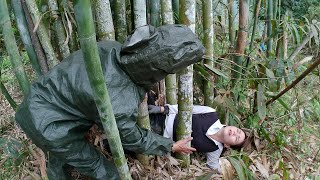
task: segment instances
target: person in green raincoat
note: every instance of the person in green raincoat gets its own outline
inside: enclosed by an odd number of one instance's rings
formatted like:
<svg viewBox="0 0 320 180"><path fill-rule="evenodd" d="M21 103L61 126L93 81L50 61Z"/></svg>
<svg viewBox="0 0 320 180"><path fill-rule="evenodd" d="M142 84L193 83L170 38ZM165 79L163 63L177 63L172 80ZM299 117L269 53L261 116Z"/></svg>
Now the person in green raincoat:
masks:
<svg viewBox="0 0 320 180"><path fill-rule="evenodd" d="M52 69L45 75L37 79L31 87L30 92L16 112L16 121L32 142L44 151L48 160L47 173L49 179L66 179L65 165L70 165L83 174L96 179L120 179L113 163L109 161L87 141L84 136L90 128L95 124L102 127L85 68L83 56L81 50L73 53ZM176 142L141 128L136 125L138 106L148 89L155 83L159 81L169 74L175 73L193 63L200 61L204 53L205 49L193 32L183 25L167 25L156 28L149 26L144 26L136 29L123 44L113 41L98 42L99 53L102 67L122 143L124 149L138 153L157 155L164 155L172 151L190 153L196 150L185 144L193 138L186 139Z"/></svg>

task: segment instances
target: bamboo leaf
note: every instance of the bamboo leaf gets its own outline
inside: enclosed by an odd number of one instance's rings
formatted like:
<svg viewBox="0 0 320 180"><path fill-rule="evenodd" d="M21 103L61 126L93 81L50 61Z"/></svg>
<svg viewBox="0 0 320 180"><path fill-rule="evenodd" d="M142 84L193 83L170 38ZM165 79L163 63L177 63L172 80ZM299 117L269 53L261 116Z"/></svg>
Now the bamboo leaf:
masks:
<svg viewBox="0 0 320 180"><path fill-rule="evenodd" d="M204 64L204 67L211 72L218 75L223 77L227 79L229 79L229 77L224 74L219 70L215 68L211 67L207 66L209 65Z"/></svg>
<svg viewBox="0 0 320 180"><path fill-rule="evenodd" d="M201 65L197 64L194 64L194 71L197 73L206 80L209 81L210 81L211 74L210 74L205 70L207 69L204 69Z"/></svg>
<svg viewBox="0 0 320 180"><path fill-rule="evenodd" d="M228 159L231 163L235 169L237 173L240 180L246 180L246 178L244 170L242 166L238 160L232 157L228 157Z"/></svg>
<svg viewBox="0 0 320 180"><path fill-rule="evenodd" d="M293 23L291 26L293 31L293 35L295 39L296 43L296 44L300 44L300 39L301 39L298 31L295 25Z"/></svg>
<svg viewBox="0 0 320 180"><path fill-rule="evenodd" d="M313 38L314 38L316 45L319 46L319 38L317 28L316 29L315 25L311 24L311 27L310 27L314 34Z"/></svg>
<svg viewBox="0 0 320 180"><path fill-rule="evenodd" d="M280 98L277 99L277 100L286 110L290 110L289 106Z"/></svg>
<svg viewBox="0 0 320 180"><path fill-rule="evenodd" d="M264 93L264 89L262 85L260 83L258 86L257 104L258 106L258 114L260 119L264 119L266 116L266 106Z"/></svg>

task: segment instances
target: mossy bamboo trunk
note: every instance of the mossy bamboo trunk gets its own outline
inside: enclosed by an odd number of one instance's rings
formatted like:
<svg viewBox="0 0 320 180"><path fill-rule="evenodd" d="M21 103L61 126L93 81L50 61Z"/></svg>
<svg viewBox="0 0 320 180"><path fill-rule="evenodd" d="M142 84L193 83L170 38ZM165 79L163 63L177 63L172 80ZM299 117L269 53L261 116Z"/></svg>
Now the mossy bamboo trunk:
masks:
<svg viewBox="0 0 320 180"><path fill-rule="evenodd" d="M134 22L135 28L143 26L147 24L146 13L146 1L144 0L135 0L133 1L134 17ZM148 112L147 95L146 95L143 101L139 104L138 118L137 122L140 127L151 130L149 115ZM149 165L149 157L146 155L139 154L137 157L138 160L144 165Z"/></svg>
<svg viewBox="0 0 320 180"><path fill-rule="evenodd" d="M103 127L106 133L108 142L113 156L114 161L121 179L131 179L129 170L122 146L120 137L113 111L108 92L106 84L104 78L99 56L94 25L92 15L90 0L75 0L74 5L75 15L78 26L78 32L80 40L80 43L85 61L86 70L87 72L91 88L92 88L93 94L98 110Z"/></svg>
<svg viewBox="0 0 320 180"><path fill-rule="evenodd" d="M268 37L267 44L267 57L269 57L271 52L272 52L272 40L271 36L272 32L272 24L271 20L273 19L273 1L271 0L267 0L267 39Z"/></svg>
<svg viewBox="0 0 320 180"><path fill-rule="evenodd" d="M178 123L176 132L177 136L177 141L191 136L192 130L192 120L193 98L193 65L190 65L179 73L178 84ZM180 0L179 18L181 23L187 25L195 34L195 20L196 4L195 0ZM190 165L190 157L191 156L179 153L177 157L182 160L182 166L186 167ZM191 142L187 143L190 147Z"/></svg>
<svg viewBox="0 0 320 180"><path fill-rule="evenodd" d="M32 18L33 22L37 28L36 31L42 46L46 56L48 65L49 65L50 70L52 68L59 63L59 62L55 55L47 30L45 26L41 21L40 16L41 18L40 13L37 6L35 1L31 0L25 0L26 4Z"/></svg>
<svg viewBox="0 0 320 180"><path fill-rule="evenodd" d="M234 61L233 70L234 70L232 74L233 80L233 85L235 85L235 83L240 76L240 74L242 66L242 60L244 55L246 44L247 35L248 29L248 21L249 7L247 1L248 0L239 0L239 28L237 41L236 48L236 52L234 56Z"/></svg>
<svg viewBox="0 0 320 180"><path fill-rule="evenodd" d="M35 72L37 76L40 76L42 74L41 69L39 65L37 56L35 51L33 47L29 32L27 23L20 0L11 0L11 5L13 8L17 24L18 29L20 34L21 39L23 43L29 58L33 69Z"/></svg>
<svg viewBox="0 0 320 180"><path fill-rule="evenodd" d="M126 15L127 31L128 33L132 32L134 27L134 23L133 16L134 16L133 9L133 0L126 0Z"/></svg>
<svg viewBox="0 0 320 180"><path fill-rule="evenodd" d="M113 3L115 22L115 26L116 40L122 43L124 42L127 36L126 19L126 5L125 0L117 0Z"/></svg>
<svg viewBox="0 0 320 180"><path fill-rule="evenodd" d="M203 43L206 49L206 58L204 62L206 64L210 67L213 67L213 48L214 36L213 21L212 0L203 0L202 3L203 23L203 32L204 34ZM214 78L210 78L210 81L204 80L204 103L206 106L213 107L214 93L214 83L213 79L216 79Z"/></svg>
<svg viewBox="0 0 320 180"><path fill-rule="evenodd" d="M160 24L160 8L161 10L160 4L160 0L151 0L150 3L150 11L151 19L150 24L156 27L158 27Z"/></svg>
<svg viewBox="0 0 320 180"><path fill-rule="evenodd" d="M25 97L28 93L30 88L30 84L27 76L24 69L22 61L22 57L20 56L19 52L14 35L13 30L10 19L7 4L8 3L4 0L0 2L0 27L2 27L2 32L6 49L10 57L11 65L12 63L13 70L17 79L21 89Z"/></svg>
<svg viewBox="0 0 320 180"><path fill-rule="evenodd" d="M177 104L177 93L176 88L177 90L176 78L176 74L170 74L165 77L166 96L166 100L168 104ZM174 24L174 20L172 8L172 1L170 0L161 0L161 10L162 20L163 24Z"/></svg>
<svg viewBox="0 0 320 180"><path fill-rule="evenodd" d="M59 46L59 50L62 57L63 58L65 58L69 56L70 55L70 51L68 45L68 40L70 39L66 39L66 35L65 28L64 28L60 14L58 12L58 7L57 0L48 0L48 4L50 9L52 18L53 20L53 29L55 33L56 38Z"/></svg>
<svg viewBox="0 0 320 180"><path fill-rule="evenodd" d="M115 34L114 27L111 10L110 4L109 0L96 0L95 7L97 28L97 36L99 40L115 40Z"/></svg>

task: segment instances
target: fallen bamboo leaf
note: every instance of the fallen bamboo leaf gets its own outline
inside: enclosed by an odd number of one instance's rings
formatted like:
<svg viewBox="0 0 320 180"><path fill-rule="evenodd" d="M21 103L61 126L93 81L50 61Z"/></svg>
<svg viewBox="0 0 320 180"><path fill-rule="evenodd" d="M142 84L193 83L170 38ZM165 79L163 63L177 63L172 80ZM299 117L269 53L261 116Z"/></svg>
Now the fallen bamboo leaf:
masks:
<svg viewBox="0 0 320 180"><path fill-rule="evenodd" d="M234 172L235 172L234 168L228 159L224 158L220 158L219 161L220 166L221 168L222 176L224 180L232 180L234 177Z"/></svg>

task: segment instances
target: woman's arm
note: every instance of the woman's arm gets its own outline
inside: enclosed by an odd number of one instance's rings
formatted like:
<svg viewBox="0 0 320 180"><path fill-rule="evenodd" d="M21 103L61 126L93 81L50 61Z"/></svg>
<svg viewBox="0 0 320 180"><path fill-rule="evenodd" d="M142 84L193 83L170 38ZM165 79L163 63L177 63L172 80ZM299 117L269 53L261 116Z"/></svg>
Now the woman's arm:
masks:
<svg viewBox="0 0 320 180"><path fill-rule="evenodd" d="M222 152L223 151L219 149L217 150L212 152L208 152L207 155L207 165L209 168L217 170L220 174L221 172L221 168L219 164L219 158Z"/></svg>

